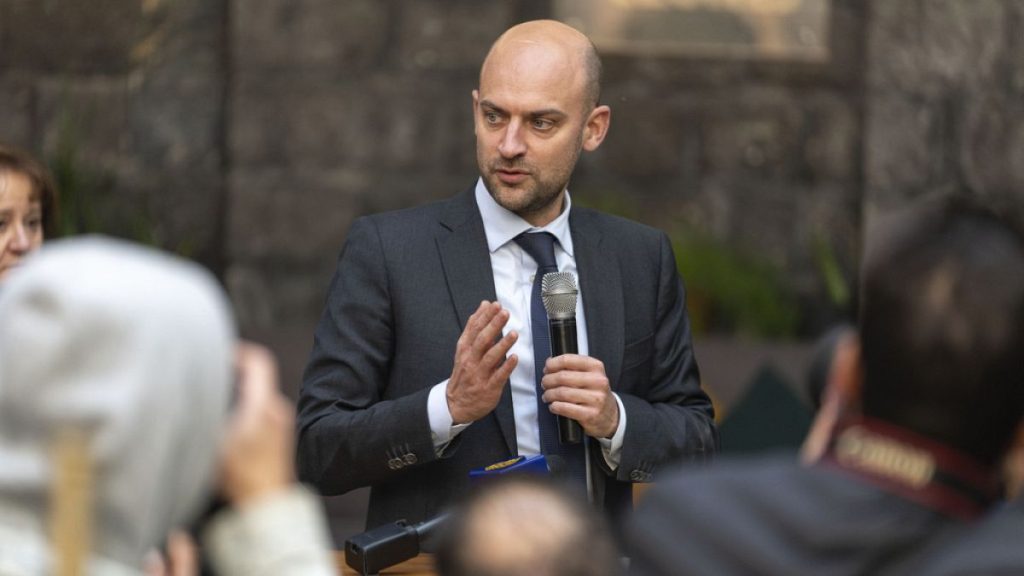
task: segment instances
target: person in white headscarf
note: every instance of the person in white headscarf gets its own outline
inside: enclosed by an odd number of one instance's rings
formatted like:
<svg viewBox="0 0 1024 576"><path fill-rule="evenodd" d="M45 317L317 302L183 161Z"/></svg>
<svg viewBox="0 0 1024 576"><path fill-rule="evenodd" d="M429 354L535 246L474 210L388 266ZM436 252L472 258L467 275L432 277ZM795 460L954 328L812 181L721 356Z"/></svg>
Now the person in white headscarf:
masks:
<svg viewBox="0 0 1024 576"><path fill-rule="evenodd" d="M293 481L293 412L276 388L276 367L268 352L252 345L236 348L231 318L224 295L208 272L174 257L114 240L91 238L53 242L29 258L0 294L0 576L32 576L56 573L55 566L69 553L51 538L62 501L53 487L64 485L53 449L59 438L80 437L88 472L79 483L91 491L90 522L71 531L86 546L84 575L142 574L147 557L174 529L192 521L218 487L231 506L214 517L204 532L203 543L215 570L224 576L335 574L324 523L314 497ZM188 557L180 556L174 573L189 573Z"/></svg>

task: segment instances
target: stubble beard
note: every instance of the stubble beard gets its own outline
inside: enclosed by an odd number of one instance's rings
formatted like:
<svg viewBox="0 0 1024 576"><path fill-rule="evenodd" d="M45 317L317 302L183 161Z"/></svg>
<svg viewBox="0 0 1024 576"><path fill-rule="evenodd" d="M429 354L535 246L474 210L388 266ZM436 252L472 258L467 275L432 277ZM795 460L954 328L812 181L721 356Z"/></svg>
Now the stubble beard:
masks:
<svg viewBox="0 0 1024 576"><path fill-rule="evenodd" d="M550 180L542 177L536 167L520 160L506 161L499 159L487 161L481 158L479 162L485 186L491 196L499 205L530 222L533 216L545 212L554 204L561 202L562 194L566 188L571 174L581 152L581 147L575 150L567 165L558 167ZM502 183L497 174L498 169L522 169L529 173L528 177L521 183L513 185Z"/></svg>

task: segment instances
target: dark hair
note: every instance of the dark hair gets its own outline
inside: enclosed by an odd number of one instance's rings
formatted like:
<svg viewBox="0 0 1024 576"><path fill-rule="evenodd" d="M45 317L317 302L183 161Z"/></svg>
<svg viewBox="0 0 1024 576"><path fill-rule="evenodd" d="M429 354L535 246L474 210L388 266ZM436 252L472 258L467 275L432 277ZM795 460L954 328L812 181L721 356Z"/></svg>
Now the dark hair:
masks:
<svg viewBox="0 0 1024 576"><path fill-rule="evenodd" d="M570 491L546 477L537 475L504 476L476 486L459 505L441 533L435 558L437 572L442 576L517 576L540 573L550 576L615 576L623 573L618 551L606 519L580 495ZM544 551L530 546L530 553L514 554L497 561L480 548L480 529L485 524L509 529L525 540L519 544L541 541L546 545ZM537 508L521 509L523 503L536 504ZM510 543L496 543L500 547Z"/></svg>
<svg viewBox="0 0 1024 576"><path fill-rule="evenodd" d="M55 184L47 169L29 154L17 149L0 145L0 172L8 171L21 174L28 178L32 187L32 191L41 204L44 237L49 238L56 236L57 230L57 222L58 196Z"/></svg>
<svg viewBox="0 0 1024 576"><path fill-rule="evenodd" d="M864 366L863 409L864 415L892 422L961 450L992 465L1006 449L1024 412L1024 237L1012 223L964 199L949 197L926 202L898 215L880 230L884 240L866 256L862 279L861 335Z"/></svg>
<svg viewBox="0 0 1024 576"><path fill-rule="evenodd" d="M589 102L590 107L597 107L600 103L603 68L602 62L597 49L593 42L588 38L588 47L586 48L583 56L584 60L584 66L587 74L586 87L586 96Z"/></svg>

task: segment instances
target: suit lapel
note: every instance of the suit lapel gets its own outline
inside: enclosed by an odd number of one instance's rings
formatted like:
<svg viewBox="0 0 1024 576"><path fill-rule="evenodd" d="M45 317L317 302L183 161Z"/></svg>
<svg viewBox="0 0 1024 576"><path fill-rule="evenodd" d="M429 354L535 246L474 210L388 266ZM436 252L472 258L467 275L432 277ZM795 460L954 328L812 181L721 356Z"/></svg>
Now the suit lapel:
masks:
<svg viewBox="0 0 1024 576"><path fill-rule="evenodd" d="M618 260L609 248L601 249L604 238L594 219L594 213L575 207L569 218L579 278L579 288L586 318L589 355L599 359L604 363L607 376L614 390L621 374L624 344L624 305Z"/></svg>
<svg viewBox="0 0 1024 576"><path fill-rule="evenodd" d="M460 329L464 329L470 317L483 300L494 301L496 297L490 258L482 220L475 200L473 188L453 199L440 221L442 227L436 238L437 245L448 288L460 325ZM517 454L515 425L510 386L506 385L494 413L511 454Z"/></svg>

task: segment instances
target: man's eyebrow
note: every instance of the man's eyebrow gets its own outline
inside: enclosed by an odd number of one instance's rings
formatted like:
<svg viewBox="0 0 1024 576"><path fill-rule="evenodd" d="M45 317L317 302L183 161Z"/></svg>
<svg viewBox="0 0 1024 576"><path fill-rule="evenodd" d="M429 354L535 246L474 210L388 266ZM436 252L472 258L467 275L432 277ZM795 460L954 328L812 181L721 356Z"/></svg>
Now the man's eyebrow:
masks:
<svg viewBox="0 0 1024 576"><path fill-rule="evenodd" d="M535 118L549 116L564 117L568 115L561 110L556 108L550 108L548 109L544 109L531 112L530 115Z"/></svg>
<svg viewBox="0 0 1024 576"><path fill-rule="evenodd" d="M489 108L495 111L503 113L506 111L491 101L484 99L480 101L480 106L483 107Z"/></svg>
<svg viewBox="0 0 1024 576"><path fill-rule="evenodd" d="M568 115L565 112L556 108L548 108L529 112L529 116L534 118L548 116L564 117ZM479 102L480 106L493 110L500 113L507 114L505 110L491 101L486 99L484 99Z"/></svg>

